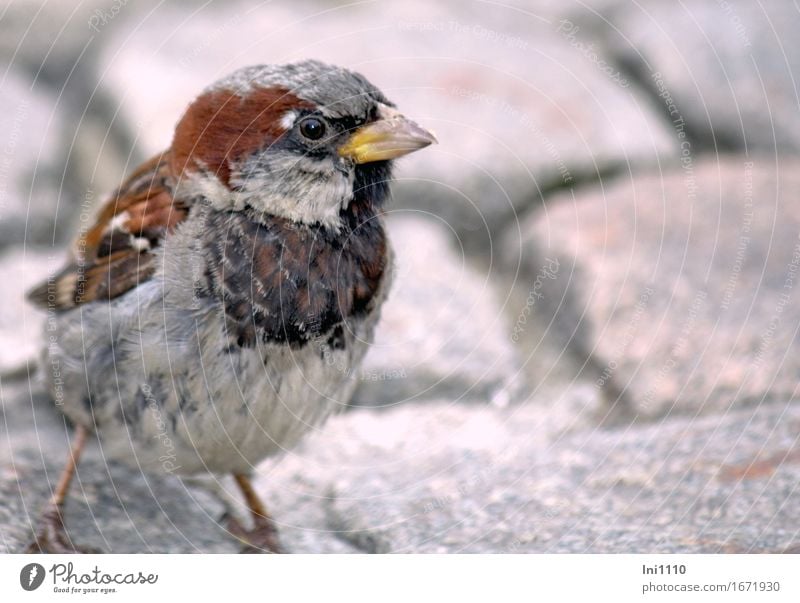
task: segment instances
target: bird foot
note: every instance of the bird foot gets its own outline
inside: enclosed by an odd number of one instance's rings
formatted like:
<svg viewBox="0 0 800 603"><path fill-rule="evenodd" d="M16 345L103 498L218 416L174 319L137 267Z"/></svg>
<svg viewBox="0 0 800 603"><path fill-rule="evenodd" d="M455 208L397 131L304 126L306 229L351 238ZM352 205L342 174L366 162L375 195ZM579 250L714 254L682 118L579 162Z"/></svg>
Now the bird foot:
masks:
<svg viewBox="0 0 800 603"><path fill-rule="evenodd" d="M273 522L270 518L257 516L255 520L255 525L253 529L249 530L243 526L239 520L232 515L228 514L224 517L229 532L242 542L245 546L239 552L243 554L264 553L269 553L278 554L286 552L280 543L277 529Z"/></svg>
<svg viewBox="0 0 800 603"><path fill-rule="evenodd" d="M87 547L80 547L75 546L66 531L60 506L52 505L45 511L40 519L39 526L33 541L26 549L26 553L78 554L89 554L100 553L101 551Z"/></svg>

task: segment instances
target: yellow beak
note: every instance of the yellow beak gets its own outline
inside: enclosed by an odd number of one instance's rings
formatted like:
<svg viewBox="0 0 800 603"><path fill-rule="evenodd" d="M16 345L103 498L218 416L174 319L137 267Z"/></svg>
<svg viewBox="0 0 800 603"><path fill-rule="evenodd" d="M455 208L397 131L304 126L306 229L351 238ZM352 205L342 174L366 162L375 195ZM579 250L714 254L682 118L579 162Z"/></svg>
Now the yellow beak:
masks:
<svg viewBox="0 0 800 603"><path fill-rule="evenodd" d="M382 105L379 114L379 120L363 126L354 131L350 138L337 150L340 156L350 159L358 164L397 158L428 146L437 141L433 134L388 106Z"/></svg>

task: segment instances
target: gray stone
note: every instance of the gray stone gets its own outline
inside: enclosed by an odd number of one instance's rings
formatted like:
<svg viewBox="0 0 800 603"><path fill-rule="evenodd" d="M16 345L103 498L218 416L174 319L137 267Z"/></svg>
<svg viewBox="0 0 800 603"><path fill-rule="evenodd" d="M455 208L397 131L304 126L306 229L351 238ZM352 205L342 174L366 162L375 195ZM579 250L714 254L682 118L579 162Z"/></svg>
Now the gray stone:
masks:
<svg viewBox="0 0 800 603"><path fill-rule="evenodd" d="M798 347L796 302L800 253L800 212L793 200L800 190L797 162L782 158L779 170L772 158L731 157L719 160L689 161L682 169L618 180L572 199L553 199L546 211L530 217L522 226L522 239L514 228L507 236L506 261L510 266L524 265L520 287L537 291L542 300L534 297L530 314L538 329L529 347L545 339L573 356L589 358L598 388L611 384L623 390L636 416L653 418L675 413L725 412L728 408L796 397ZM557 278L538 278L547 262L559 264Z"/></svg>
<svg viewBox="0 0 800 603"><path fill-rule="evenodd" d="M238 66L261 62L283 62L312 56L360 70L386 92L405 113L436 131L441 144L400 162L395 190L396 207L422 208L443 218L471 249L488 249L491 234L517 212L538 203L542 194L635 165L654 165L659 157L676 155L677 144L648 102L595 53L573 45L547 2L524 9L477 3L383 3L379 5L351 5L327 11L328 5L311 2L292 6L272 4L253 10L246 5L204 8L189 18L176 6L162 5L145 18L129 20L126 30L110 41L101 60L107 94L118 100L121 118L135 126L136 139L145 153L157 153L169 145L175 123L190 100L207 85Z"/></svg>
<svg viewBox="0 0 800 603"><path fill-rule="evenodd" d="M60 137L65 118L52 98L23 73L11 68L6 73L0 86L0 247L27 242L52 241L59 201L59 187L53 166L53 157L56 150L60 150Z"/></svg>
<svg viewBox="0 0 800 603"><path fill-rule="evenodd" d="M669 121L683 118L695 143L709 149L800 150L800 112L798 106L796 75L800 69L800 51L795 39L800 23L800 13L796 3L774 0L759 2L702 0L678 5L653 0L632 4L625 1L607 3L596 15L588 11L576 14L575 21L588 23L584 33L602 38L604 51L651 94L659 110L666 116L666 94L675 101Z"/></svg>
<svg viewBox="0 0 800 603"><path fill-rule="evenodd" d="M25 292L60 267L63 254L51 254L38 248L28 248L14 247L0 253L0 282L4 283L4 299L0 309L0 378L10 372L19 372L25 370L29 360L34 365L43 341L46 313L33 308L25 299Z"/></svg>
<svg viewBox="0 0 800 603"><path fill-rule="evenodd" d="M36 76L36 84L43 83L57 89L62 89L67 81L75 76L76 67L83 61L90 61L100 46L100 32L119 22L118 16L126 10L115 10L112 17L110 3L99 0L88 0L77 5L66 3L55 3L44 6L35 2L4 2L0 22L0 57L4 62Z"/></svg>
<svg viewBox="0 0 800 603"><path fill-rule="evenodd" d="M9 215L24 222L6 221L0 216L0 243L28 241L36 243L65 242L82 222L91 217L98 197L106 195L118 185L123 174L140 161L126 123L117 116L116 100L107 94L102 83L103 69L96 63L102 49L128 14L148 8L145 2L122 4L100 0L90 0L77 5L70 3L53 3L43 6L35 2L10 2L0 10L0 60L10 67L0 83L0 115L14 125L21 121L24 142L36 149L36 155L28 162L20 158L14 162L13 174L24 183L21 193L24 211ZM14 105L23 105L28 111L22 120ZM3 128L0 141L7 131Z"/></svg>
<svg viewBox="0 0 800 603"><path fill-rule="evenodd" d="M429 404L425 406L408 406L377 415L355 412L331 426L325 441L335 442L336 454L326 453L324 443L316 449L335 481L328 521L361 550L373 552L517 552L587 553L600 552L779 552L797 542L800 536L792 518L800 509L796 485L800 470L794 445L796 433L792 425L800 416L797 405L777 404L733 412L723 418L683 419L637 429L587 430L556 438L541 430L541 410L533 405L503 410Z"/></svg>
<svg viewBox="0 0 800 603"><path fill-rule="evenodd" d="M793 520L800 508L796 486L800 473L795 446L798 405L779 403L732 411L722 417L674 419L654 425L620 429L583 429L558 433L549 428L548 412L535 402L501 409L430 401L378 412L364 408L337 417L284 458L265 462L257 471L256 487L278 521L286 547L295 552L779 552L796 545L800 536ZM72 536L81 543L116 552L233 552L239 547L218 523L225 505L204 488L172 478L155 478L113 465L106 466L96 444L88 450L68 502L67 518ZM58 473L67 445L64 423L38 394L31 395L26 386L3 387L3 409L9 431L8 446L0 449L0 544L8 551L19 552L29 540L32 523ZM229 480L208 479L217 488L232 492Z"/></svg>
<svg viewBox="0 0 800 603"><path fill-rule="evenodd" d="M376 332L376 339L359 374L360 384L353 403L357 405L390 406L411 400L443 397L455 401L488 401L503 405L522 396L521 360L508 334L510 329L489 277L450 247L449 230L436 220L418 213L395 210L388 217L389 232L395 252L395 278Z"/></svg>

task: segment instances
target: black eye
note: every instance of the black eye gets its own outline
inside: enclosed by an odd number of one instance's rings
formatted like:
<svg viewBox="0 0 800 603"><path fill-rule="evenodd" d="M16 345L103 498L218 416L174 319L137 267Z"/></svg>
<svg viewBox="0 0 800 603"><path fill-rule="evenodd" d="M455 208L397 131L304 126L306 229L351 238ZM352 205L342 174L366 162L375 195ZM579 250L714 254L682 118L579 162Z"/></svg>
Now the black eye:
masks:
<svg viewBox="0 0 800 603"><path fill-rule="evenodd" d="M317 118L311 117L303 120L300 124L299 128L302 135L306 138L312 140L319 140L325 134L326 128L325 123Z"/></svg>

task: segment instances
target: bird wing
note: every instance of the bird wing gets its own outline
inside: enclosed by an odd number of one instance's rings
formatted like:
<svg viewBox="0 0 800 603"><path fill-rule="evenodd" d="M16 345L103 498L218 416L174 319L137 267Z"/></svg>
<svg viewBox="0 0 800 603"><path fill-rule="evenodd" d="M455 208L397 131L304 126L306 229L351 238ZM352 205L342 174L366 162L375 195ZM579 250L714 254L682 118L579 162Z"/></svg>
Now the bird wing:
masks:
<svg viewBox="0 0 800 603"><path fill-rule="evenodd" d="M162 153L143 164L127 179L102 207L92 227L80 234L73 247L71 261L59 272L30 291L27 298L34 304L47 309L65 310L96 300L110 300L130 290L151 277L155 269L153 251L187 214L188 208L173 197L173 181L169 167L169 153Z"/></svg>

